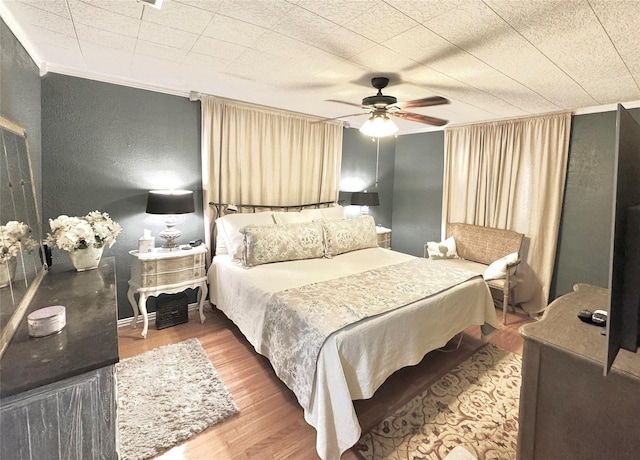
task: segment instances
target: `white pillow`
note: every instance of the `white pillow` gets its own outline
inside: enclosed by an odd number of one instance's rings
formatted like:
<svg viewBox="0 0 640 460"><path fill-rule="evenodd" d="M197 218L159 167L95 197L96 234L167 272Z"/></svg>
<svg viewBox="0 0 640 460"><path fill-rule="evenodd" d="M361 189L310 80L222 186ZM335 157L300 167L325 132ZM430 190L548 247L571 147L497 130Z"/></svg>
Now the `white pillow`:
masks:
<svg viewBox="0 0 640 460"><path fill-rule="evenodd" d="M507 269L507 265L515 262L518 258L518 253L511 253L497 260L490 264L483 274L483 279L488 280L506 278Z"/></svg>
<svg viewBox="0 0 640 460"><path fill-rule="evenodd" d="M457 254L455 239L452 236L441 242L427 242L427 250L430 258L435 260L438 259L451 259L460 258Z"/></svg>
<svg viewBox="0 0 640 460"><path fill-rule="evenodd" d="M276 224L302 223L306 222L310 222L314 220L311 215L301 213L300 211L292 211L288 212L284 211L273 212L273 217Z"/></svg>
<svg viewBox="0 0 640 460"><path fill-rule="evenodd" d="M219 234L223 235L226 241L227 252L235 259L242 260L242 255L243 237L239 230L244 227L250 225L266 226L275 225L272 211L252 213L243 213L229 214L216 219L216 223Z"/></svg>
<svg viewBox="0 0 640 460"><path fill-rule="evenodd" d="M312 208L299 211L292 211L288 212L278 211L273 213L274 220L278 224L297 223L310 222L323 219L328 220L337 220L344 219L344 208L339 205L327 208Z"/></svg>
<svg viewBox="0 0 640 460"><path fill-rule="evenodd" d="M325 208L321 208L322 216L327 220L338 220L345 219L344 210L343 206L339 205L334 206Z"/></svg>

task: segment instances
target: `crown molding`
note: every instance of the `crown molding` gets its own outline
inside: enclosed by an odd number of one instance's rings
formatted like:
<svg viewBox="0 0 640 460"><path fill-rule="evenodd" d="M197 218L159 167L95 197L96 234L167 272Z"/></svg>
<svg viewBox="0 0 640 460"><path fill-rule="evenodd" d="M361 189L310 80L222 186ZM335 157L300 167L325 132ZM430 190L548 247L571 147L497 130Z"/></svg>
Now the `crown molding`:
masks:
<svg viewBox="0 0 640 460"><path fill-rule="evenodd" d="M44 75L43 68L46 67L46 63L42 59L36 48L30 40L22 27L16 19L7 8L0 0L0 18L5 22L7 26L25 50L39 70L40 76Z"/></svg>
<svg viewBox="0 0 640 460"><path fill-rule="evenodd" d="M190 98L190 91L166 87L166 86L150 84L139 80L87 71L63 66L46 64L46 73L50 72L70 76L88 79L112 84L157 92L161 93Z"/></svg>

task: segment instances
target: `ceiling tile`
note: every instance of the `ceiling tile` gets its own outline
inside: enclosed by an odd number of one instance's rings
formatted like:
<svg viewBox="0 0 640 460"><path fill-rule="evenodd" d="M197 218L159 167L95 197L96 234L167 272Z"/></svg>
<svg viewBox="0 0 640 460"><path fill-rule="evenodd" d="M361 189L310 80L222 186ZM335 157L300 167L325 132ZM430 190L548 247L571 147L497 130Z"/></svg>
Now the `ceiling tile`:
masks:
<svg viewBox="0 0 640 460"><path fill-rule="evenodd" d="M321 44L326 40L331 37L333 32L336 31L339 26L315 14L295 6L295 9L284 16L272 27L273 30L311 45L317 44Z"/></svg>
<svg viewBox="0 0 640 460"><path fill-rule="evenodd" d="M175 2L190 6L214 13L218 13L222 4L224 3L224 0L172 0Z"/></svg>
<svg viewBox="0 0 640 460"><path fill-rule="evenodd" d="M414 20L419 23L432 19L446 12L459 6L466 2L463 0L386 0L386 3L392 6Z"/></svg>
<svg viewBox="0 0 640 460"><path fill-rule="evenodd" d="M74 38L75 34L73 27L73 22L66 16L59 15L41 8L37 8L33 6L24 4L18 12L17 17L23 25L36 26L40 30L47 30L55 32L61 35L65 35Z"/></svg>
<svg viewBox="0 0 640 460"><path fill-rule="evenodd" d="M165 26L143 21L140 23L140 29L138 37L139 39L186 50L190 50L195 44L199 37L198 35Z"/></svg>
<svg viewBox="0 0 640 460"><path fill-rule="evenodd" d="M640 48L638 45L638 27L640 23L640 2L636 1L621 1L615 2L600 0L593 0L589 2L595 12L617 50L634 77L636 84L640 84Z"/></svg>
<svg viewBox="0 0 640 460"><path fill-rule="evenodd" d="M53 14L57 15L66 19L70 19L69 9L65 0L16 0L20 3L36 9L46 11Z"/></svg>
<svg viewBox="0 0 640 460"><path fill-rule="evenodd" d="M295 5L285 0L226 0L220 5L218 13L233 18L242 20L252 24L267 28L271 28L273 26L292 10L297 9Z"/></svg>
<svg viewBox="0 0 640 460"><path fill-rule="evenodd" d="M326 39L320 42L316 42L315 45L324 50L337 56L348 58L363 52L375 46L376 43L350 30L340 27L336 27Z"/></svg>
<svg viewBox="0 0 640 460"><path fill-rule="evenodd" d="M191 50L193 52L210 56L225 58L232 61L236 59L248 49L242 46L220 40L217 40L212 38L200 36Z"/></svg>
<svg viewBox="0 0 640 460"><path fill-rule="evenodd" d="M84 3L86 3L101 9L107 10L111 12L137 19L141 19L143 11L144 5L137 1L109 0L80 0Z"/></svg>
<svg viewBox="0 0 640 460"><path fill-rule="evenodd" d="M185 31L190 33L201 34L205 29L213 17L213 13L201 9L171 1L172 0L165 0L160 10L153 8L145 8L143 15L143 20L154 23Z"/></svg>
<svg viewBox="0 0 640 460"><path fill-rule="evenodd" d="M98 28L107 31L112 31L116 30L123 35L137 37L140 20L124 15L115 13L78 0L67 0L71 9L73 22Z"/></svg>
<svg viewBox="0 0 640 460"><path fill-rule="evenodd" d="M397 69L414 66L416 62L407 58L392 50L380 45L375 46L352 57L354 61L364 66L369 68L375 72L392 72Z"/></svg>
<svg viewBox="0 0 640 460"><path fill-rule="evenodd" d="M384 3L380 3L370 9L360 16L351 21L345 26L353 31L378 43L382 42L411 28L416 26L417 22L395 8Z"/></svg>
<svg viewBox="0 0 640 460"><path fill-rule="evenodd" d="M136 39L132 37L102 30L81 24L77 24L76 27L78 38L83 45L89 43L104 46L109 48L127 51L132 53L135 48L136 43Z"/></svg>
<svg viewBox="0 0 640 460"><path fill-rule="evenodd" d="M212 38L238 44L249 47L255 44L268 30L262 27L258 26L236 19L220 15L215 15L204 31L202 35Z"/></svg>
<svg viewBox="0 0 640 460"><path fill-rule="evenodd" d="M378 0L373 1L369 0L351 0L347 1L331 0L301 0L297 5L322 17L332 22L343 26L362 15L366 13L373 8L383 3Z"/></svg>
<svg viewBox="0 0 640 460"><path fill-rule="evenodd" d="M142 40L138 40L135 51L136 55L141 54L147 56L156 57L156 58L180 63L184 60L187 54L187 50L167 46Z"/></svg>

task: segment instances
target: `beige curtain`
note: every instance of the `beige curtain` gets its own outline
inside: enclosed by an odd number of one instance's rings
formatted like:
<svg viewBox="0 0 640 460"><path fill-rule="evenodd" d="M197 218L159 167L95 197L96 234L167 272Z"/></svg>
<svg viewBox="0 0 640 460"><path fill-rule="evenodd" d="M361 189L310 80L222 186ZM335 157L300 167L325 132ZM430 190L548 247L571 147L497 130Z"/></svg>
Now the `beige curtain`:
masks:
<svg viewBox="0 0 640 460"><path fill-rule="evenodd" d="M443 229L446 222L461 222L513 230L525 234L524 250L522 254L524 262L517 271L522 280L514 296L528 313L537 313L547 306L554 263L567 164L571 114L567 113L449 128L445 129L445 167L443 199Z"/></svg>
<svg viewBox="0 0 640 460"><path fill-rule="evenodd" d="M205 201L205 210L210 214L205 218L210 236L213 216L209 202L285 206L338 200L343 130L340 122L321 122L316 118L295 113L209 96L201 96L202 125L203 197Z"/></svg>

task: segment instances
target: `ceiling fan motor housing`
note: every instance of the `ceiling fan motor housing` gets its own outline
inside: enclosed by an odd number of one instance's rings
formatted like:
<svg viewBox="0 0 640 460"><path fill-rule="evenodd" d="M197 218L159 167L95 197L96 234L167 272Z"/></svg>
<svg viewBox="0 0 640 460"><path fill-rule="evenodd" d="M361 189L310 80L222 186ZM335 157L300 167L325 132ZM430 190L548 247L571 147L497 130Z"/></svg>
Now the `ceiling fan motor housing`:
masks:
<svg viewBox="0 0 640 460"><path fill-rule="evenodd" d="M389 105L397 103L397 98L393 96L389 96L380 94L378 95L367 97L362 100L362 105L368 107L385 107Z"/></svg>

